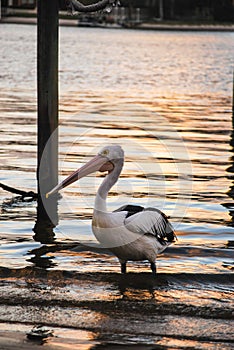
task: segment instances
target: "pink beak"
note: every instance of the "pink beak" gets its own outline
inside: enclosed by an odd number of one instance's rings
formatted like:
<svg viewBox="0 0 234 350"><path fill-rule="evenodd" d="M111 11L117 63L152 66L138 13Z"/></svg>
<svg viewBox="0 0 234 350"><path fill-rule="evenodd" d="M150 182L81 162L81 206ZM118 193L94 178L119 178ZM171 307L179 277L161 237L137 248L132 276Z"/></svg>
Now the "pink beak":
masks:
<svg viewBox="0 0 234 350"><path fill-rule="evenodd" d="M113 164L105 157L98 155L97 155L87 163L79 169L74 172L59 184L46 194L46 198L62 189L76 181L90 174L99 170L102 171L109 171L113 169ZM112 164L112 166L109 165Z"/></svg>

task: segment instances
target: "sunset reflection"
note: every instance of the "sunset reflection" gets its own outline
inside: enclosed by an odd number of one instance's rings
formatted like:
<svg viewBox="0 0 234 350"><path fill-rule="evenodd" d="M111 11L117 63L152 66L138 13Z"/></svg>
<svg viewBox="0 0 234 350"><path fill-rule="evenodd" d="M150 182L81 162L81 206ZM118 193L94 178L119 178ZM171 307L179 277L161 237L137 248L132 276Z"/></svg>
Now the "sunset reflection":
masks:
<svg viewBox="0 0 234 350"><path fill-rule="evenodd" d="M104 175L93 174L63 190L55 208L56 219L49 231L42 225L40 234L34 237L33 228L37 219L37 201L26 201L0 188L1 235L0 243L0 338L15 342L13 347L18 348L18 336L22 344L31 348L36 343L30 343L26 333L36 325L45 325L53 330L54 336L45 340L44 348L95 350L111 348L122 349L127 345L143 348L216 348L227 350L233 346L233 245L234 220L233 145L231 114L232 96L233 32L216 32L116 30L99 28L78 28L76 19L75 27L60 27L59 181L85 163L106 144L120 144L125 152L125 164L119 181L111 190L108 199L108 210L113 211L126 203L159 208L169 217L178 237L178 241L157 257L157 275L152 277L148 261L128 262L128 274L121 275L118 259L105 250L95 250L96 242L91 227L95 195ZM1 160L0 181L18 189L36 191L37 137L36 64L36 26L1 23L1 44L4 54L0 84Z"/></svg>

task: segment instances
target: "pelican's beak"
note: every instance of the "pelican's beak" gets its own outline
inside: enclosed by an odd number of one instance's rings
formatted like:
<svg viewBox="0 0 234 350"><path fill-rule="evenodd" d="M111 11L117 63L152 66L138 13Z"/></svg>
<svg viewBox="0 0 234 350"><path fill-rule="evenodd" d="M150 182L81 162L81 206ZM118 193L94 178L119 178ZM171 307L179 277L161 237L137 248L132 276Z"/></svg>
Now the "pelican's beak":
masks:
<svg viewBox="0 0 234 350"><path fill-rule="evenodd" d="M113 169L113 165L107 158L100 155L97 155L91 160L79 169L74 172L59 184L46 194L46 198L49 198L49 196L55 193L76 181L90 174L99 170L102 171L110 171Z"/></svg>

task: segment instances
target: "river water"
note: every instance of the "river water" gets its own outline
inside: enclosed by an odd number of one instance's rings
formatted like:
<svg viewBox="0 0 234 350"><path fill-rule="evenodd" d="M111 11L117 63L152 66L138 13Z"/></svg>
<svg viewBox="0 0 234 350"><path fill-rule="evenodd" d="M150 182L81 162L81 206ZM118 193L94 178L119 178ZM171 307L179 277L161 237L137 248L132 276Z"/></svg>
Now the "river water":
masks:
<svg viewBox="0 0 234 350"><path fill-rule="evenodd" d="M88 177L64 191L58 207L59 222L54 231L61 246L43 246L32 238L36 217L36 201L24 202L0 188L1 222L1 240L0 251L4 301L5 281L9 284L16 299L23 293L27 294L28 272L34 274L34 288L48 292L47 282L41 282L38 271L45 269L46 273L60 273L61 285L56 285L56 300L60 300L61 310L55 316L47 315L51 322L45 322L45 311L36 312L39 318L35 320L30 312L17 305L19 311L3 309L1 321L19 322L17 315L24 315L24 322L36 322L105 332L100 337L85 335L84 349L94 349L93 338L101 346L107 343L131 345L142 344L149 346L156 344L161 348L231 349L233 345L230 320L233 310L233 213L234 209L232 127L232 101L233 47L234 33L222 32L171 32L61 27L60 32L60 175L61 179L89 159L103 146L110 143L120 143L125 151L125 165L118 183L109 194L109 209L113 210L126 203L158 207L169 216L179 240L158 258L158 282L149 281L149 267L146 262L128 263L129 278L122 282L117 259L103 252L99 253L80 249L65 249L62 243L84 242L87 246L95 241L90 227L95 193L102 179L98 174ZM1 107L0 152L1 156L0 177L2 183L24 190L36 190L36 26L1 24L0 50L2 58L0 76ZM89 314L77 304L77 310L69 311L70 305L61 304L64 299L94 303ZM142 319L142 311L152 315L154 327ZM131 308L135 307L135 327L128 319ZM94 326L92 316L100 321L102 328ZM120 314L114 318L113 303ZM54 276L49 288L56 283ZM127 304L116 303L127 299ZM112 335L107 325L112 324ZM70 272L71 281L65 277ZM41 298L46 303L47 294ZM87 328L83 322L91 322Z"/></svg>

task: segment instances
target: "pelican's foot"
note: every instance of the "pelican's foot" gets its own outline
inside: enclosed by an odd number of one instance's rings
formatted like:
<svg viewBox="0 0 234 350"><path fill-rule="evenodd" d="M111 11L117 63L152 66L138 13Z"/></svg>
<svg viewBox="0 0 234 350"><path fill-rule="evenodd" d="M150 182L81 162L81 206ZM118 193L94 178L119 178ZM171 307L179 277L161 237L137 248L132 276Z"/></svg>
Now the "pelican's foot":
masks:
<svg viewBox="0 0 234 350"><path fill-rule="evenodd" d="M151 262L151 268L153 277L154 276L156 276L156 264L153 262Z"/></svg>
<svg viewBox="0 0 234 350"><path fill-rule="evenodd" d="M121 273L124 274L126 273L126 262L121 262Z"/></svg>

